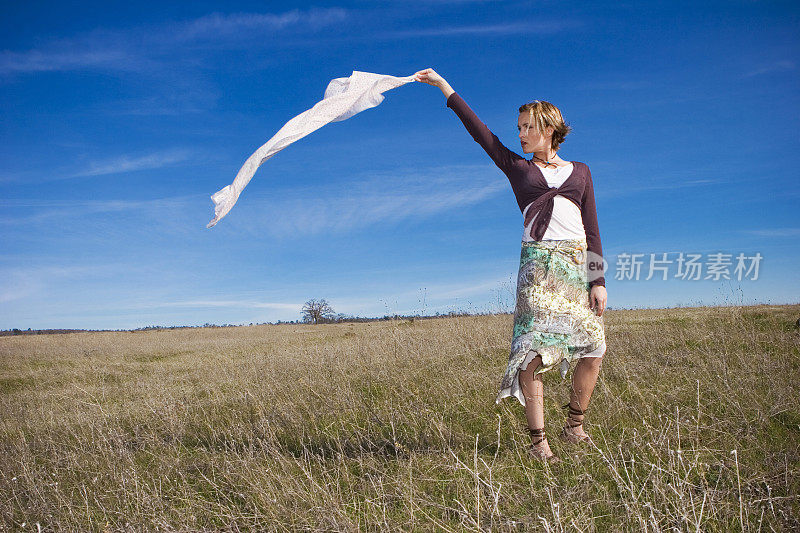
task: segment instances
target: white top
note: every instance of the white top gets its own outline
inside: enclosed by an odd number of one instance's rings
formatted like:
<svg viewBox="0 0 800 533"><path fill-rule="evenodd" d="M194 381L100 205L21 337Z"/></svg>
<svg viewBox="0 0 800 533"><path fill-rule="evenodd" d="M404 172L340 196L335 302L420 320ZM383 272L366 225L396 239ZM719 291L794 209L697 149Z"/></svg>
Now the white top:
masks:
<svg viewBox="0 0 800 533"><path fill-rule="evenodd" d="M572 201L561 195L557 195L553 198L554 202L552 215L548 226L542 238L544 240L586 239L580 208ZM568 165L555 168L545 168L539 167L547 182L550 187L560 187L573 171L574 163L569 163ZM530 235L531 225L541 213L538 213L524 229L522 241L529 242L534 240ZM528 204L523 212L523 220L526 213L531 204Z"/></svg>

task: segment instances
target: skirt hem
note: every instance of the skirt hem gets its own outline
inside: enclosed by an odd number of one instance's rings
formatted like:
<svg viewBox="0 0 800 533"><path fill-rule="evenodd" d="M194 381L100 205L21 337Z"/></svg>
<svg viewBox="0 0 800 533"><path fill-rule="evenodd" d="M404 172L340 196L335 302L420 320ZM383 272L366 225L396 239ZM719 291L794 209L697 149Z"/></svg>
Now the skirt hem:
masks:
<svg viewBox="0 0 800 533"><path fill-rule="evenodd" d="M529 363L539 354L536 350L531 349L519 367L512 381L512 386L501 389L498 393L496 399L496 404L500 404L504 398L513 397L517 399L524 408L526 404L519 380L519 374L526 369ZM603 357L606 351L606 343L604 341L601 347L576 359L592 357L592 358ZM565 358L560 361L560 371L563 382L570 367L570 360ZM547 368L537 370L536 374L540 374L548 371L557 365L554 364Z"/></svg>

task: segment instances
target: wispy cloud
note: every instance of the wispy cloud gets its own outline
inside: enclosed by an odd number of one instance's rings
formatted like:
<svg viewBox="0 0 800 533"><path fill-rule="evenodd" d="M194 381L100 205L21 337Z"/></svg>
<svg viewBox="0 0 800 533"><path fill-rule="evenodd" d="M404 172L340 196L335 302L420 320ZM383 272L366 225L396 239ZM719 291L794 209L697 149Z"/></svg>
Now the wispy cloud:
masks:
<svg viewBox="0 0 800 533"><path fill-rule="evenodd" d="M266 302L251 300L188 300L184 301L177 301L157 303L152 304L152 307L179 307L202 308L244 308L269 309L291 311L296 311L299 313L303 306L303 303Z"/></svg>
<svg viewBox="0 0 800 533"><path fill-rule="evenodd" d="M749 234L764 237L800 237L800 228L775 228L773 229L745 230L742 232Z"/></svg>
<svg viewBox="0 0 800 533"><path fill-rule="evenodd" d="M186 161L191 157L191 151L184 149L175 149L139 156L124 155L111 159L91 162L87 169L63 177L77 177L105 175L132 172L142 170L149 170L173 166Z"/></svg>
<svg viewBox="0 0 800 533"><path fill-rule="evenodd" d="M288 191L279 198L252 198L248 204L259 206L256 213L254 207L236 205L242 214L240 220L247 220L248 229L283 237L331 232L342 233L379 224L393 225L404 221L420 219L439 213L475 205L497 194L507 191L508 185L486 165L459 165L430 168L403 173L379 174L374 173L348 183L337 183L335 187L299 188Z"/></svg>
<svg viewBox="0 0 800 533"><path fill-rule="evenodd" d="M325 8L295 9L281 13L213 13L195 19L117 30L97 29L67 38L53 39L39 47L24 51L5 50L0 53L0 74L7 75L53 71L102 70L139 72L163 70L173 57L187 45L192 45L194 50L262 47L269 44L285 43L286 37L301 36L296 45L314 45L314 36L328 40L337 40L330 35L320 35L320 30L343 27L345 23L353 23L354 14L344 8ZM536 34L549 35L580 26L583 22L572 19L558 19L494 24L461 25L394 30L383 27L378 31L366 27L362 32L348 32L340 39L348 41L398 39L439 36L498 36L522 34Z"/></svg>
<svg viewBox="0 0 800 533"><path fill-rule="evenodd" d="M657 183L637 184L632 185L628 182L621 184L608 184L602 188L595 188L595 194L599 197L616 197L643 192L661 190L675 190L693 187L699 187L721 183L730 183L732 180L719 178L702 178L700 179L689 179L665 181Z"/></svg>
<svg viewBox="0 0 800 533"><path fill-rule="evenodd" d="M780 60L745 73L742 77L749 77L776 72L782 72L795 70L797 66L795 62L790 60Z"/></svg>
<svg viewBox="0 0 800 533"><path fill-rule="evenodd" d="M75 42L73 50L63 51L53 48L36 49L23 52L6 51L0 52L0 73L29 72L42 72L105 67L120 68L127 64L128 56L125 50L80 49Z"/></svg>
<svg viewBox="0 0 800 533"><path fill-rule="evenodd" d="M275 32L293 32L305 34L345 22L349 15L346 10L339 8L314 8L307 10L296 9L279 14L259 13L210 14L193 20L167 23L159 25L119 30L97 29L87 33L68 38L53 40L37 48L24 51L13 51L7 50L0 52L0 74L27 73L95 69L133 71L151 70L160 65L163 57L168 56L180 45L193 43L206 46L216 44L222 47L247 46L254 40L274 39L279 37Z"/></svg>
<svg viewBox="0 0 800 533"><path fill-rule="evenodd" d="M27 275L16 274L9 276L5 276L2 283L0 281L0 303L6 303L31 297L31 296L41 293L45 286L41 280Z"/></svg>
<svg viewBox="0 0 800 533"><path fill-rule="evenodd" d="M635 80L620 79L618 80L607 80L587 81L582 83L583 89L604 90L619 90L623 91L650 90L654 86L653 82L648 80Z"/></svg>
<svg viewBox="0 0 800 533"><path fill-rule="evenodd" d="M263 36L263 31L278 31L299 28L305 31L309 30L316 31L343 22L349 17L346 10L339 8L318 9L313 8L307 11L302 11L295 9L281 14L259 13L244 13L226 14L214 13L194 20L179 24L177 30L173 35L173 39L178 40L190 41L206 39L223 40L250 38L255 35Z"/></svg>
<svg viewBox="0 0 800 533"><path fill-rule="evenodd" d="M236 232L243 230L283 238L330 233L343 234L379 224L390 226L476 205L498 194L507 192L508 184L498 177L491 167L484 165L455 165L392 173L372 173L330 186L282 189L279 196L249 195L239 201L234 211L238 216L228 215L221 227L232 226ZM209 216L214 212L208 194L199 194L141 200L116 200L52 201L0 199L0 208L4 208L5 217L0 218L0 225L15 226L51 223L55 220L76 220L86 217L115 213L120 218L133 211L144 212L136 218L162 222L163 213L170 213L170 222L185 230L200 222L192 218L191 209L201 203L208 204ZM111 173L113 168L127 169L144 167L128 163L115 166L110 163L94 169L96 173Z"/></svg>
<svg viewBox="0 0 800 533"><path fill-rule="evenodd" d="M450 283L442 283L426 284L424 288L416 287L399 287L385 298L379 296L363 297L343 296L334 294L329 299L336 312L365 316L379 316L384 311L391 314L397 310L390 306L389 302L402 302L405 307L422 297L423 289L426 301L425 307L429 313L438 309L452 308L455 302L473 297L483 297L488 294L511 291L506 287L511 281L509 275L498 275L493 277L481 277L472 279L456 280ZM141 306L133 307L150 309L157 308L209 309L215 308L240 310L253 309L263 309L296 313L299 318L304 303L298 302L282 302L266 301L250 298L239 298L235 296L231 299L220 299L153 301ZM404 313L413 311L409 307Z"/></svg>
<svg viewBox="0 0 800 533"><path fill-rule="evenodd" d="M124 154L111 157L79 162L62 169L54 169L45 173L29 171L14 174L0 175L0 183L15 183L36 184L53 181L77 178L122 174L145 170L153 170L163 168L175 167L187 162L198 163L197 158L207 156L199 155L193 150L182 148L175 148L156 152L140 154Z"/></svg>
<svg viewBox="0 0 800 533"><path fill-rule="evenodd" d="M12 209L23 209L23 214L16 216L7 216L0 219L0 225L25 226L40 223L50 223L54 220L75 220L80 218L99 214L116 213L120 214L131 211L144 211L152 216L148 218L160 219L159 215L167 212L173 214L177 211L208 197L205 193L191 195L142 200L93 200L75 201L53 200L49 201L4 199L0 201L0 205L7 214Z"/></svg>
<svg viewBox="0 0 800 533"><path fill-rule="evenodd" d="M180 91L172 94L160 94L156 96L140 98L124 99L108 102L96 102L93 108L105 115L151 116L175 116L180 117L195 113L203 113L214 107L222 94L216 87L206 84L200 87L182 87Z"/></svg>
<svg viewBox="0 0 800 533"><path fill-rule="evenodd" d="M60 265L4 269L0 271L0 304L46 294L47 288L51 286L61 284L68 280L78 279L110 272L114 267L110 265L102 265L91 264L87 265L64 266Z"/></svg>
<svg viewBox="0 0 800 533"><path fill-rule="evenodd" d="M468 35L497 36L520 34L538 34L547 35L561 32L581 25L581 21L571 20L549 20L540 21L498 24L466 25L458 26L423 28L418 28L410 30L395 30L383 31L375 38L397 38Z"/></svg>

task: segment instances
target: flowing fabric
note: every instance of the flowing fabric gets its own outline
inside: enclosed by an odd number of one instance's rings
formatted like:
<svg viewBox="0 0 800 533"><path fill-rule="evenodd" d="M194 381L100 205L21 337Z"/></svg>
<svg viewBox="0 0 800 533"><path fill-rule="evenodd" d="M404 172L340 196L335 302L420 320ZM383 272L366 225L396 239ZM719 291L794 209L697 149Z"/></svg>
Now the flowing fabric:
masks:
<svg viewBox="0 0 800 533"><path fill-rule="evenodd" d="M585 239L548 240L523 242L517 284L517 297L513 326L512 343L507 368L502 378L496 402L500 403L504 397L514 396L525 406L525 399L519 383L519 373L539 354L542 358L542 364L536 373L543 373L560 364L562 380L567 374L570 363L584 357L601 357L606 351L604 320L589 307L589 284L587 280L587 245Z"/></svg>
<svg viewBox="0 0 800 533"><path fill-rule="evenodd" d="M416 80L414 76L398 77L359 71L353 71L352 76L332 79L326 88L323 99L311 108L290 120L269 140L247 159L237 174L233 182L211 196L215 206L215 217L208 223L207 228L212 227L231 210L245 186L249 183L259 166L288 145L331 122L343 121L362 111L379 105L384 99L383 92Z"/></svg>

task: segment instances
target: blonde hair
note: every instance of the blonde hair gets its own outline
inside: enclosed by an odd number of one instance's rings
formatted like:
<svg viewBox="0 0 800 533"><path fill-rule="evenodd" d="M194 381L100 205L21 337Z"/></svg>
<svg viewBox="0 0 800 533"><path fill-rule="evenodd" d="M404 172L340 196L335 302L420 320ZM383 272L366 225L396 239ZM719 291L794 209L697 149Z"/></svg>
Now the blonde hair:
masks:
<svg viewBox="0 0 800 533"><path fill-rule="evenodd" d="M552 149L556 152L565 138L573 129L564 121L561 111L556 106L551 103L546 101L535 100L521 106L519 109L520 114L528 113L529 117L528 121L529 127L533 127L538 132L543 133L549 125L554 129L551 142Z"/></svg>

